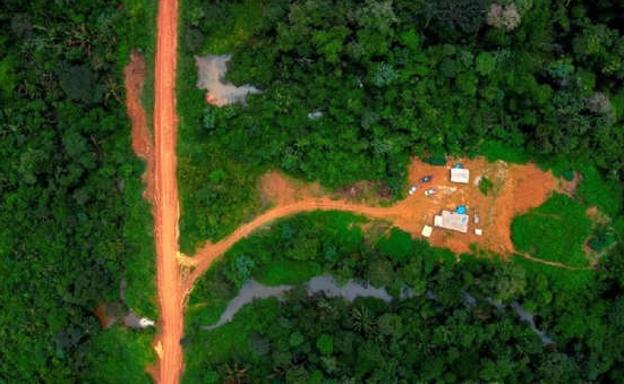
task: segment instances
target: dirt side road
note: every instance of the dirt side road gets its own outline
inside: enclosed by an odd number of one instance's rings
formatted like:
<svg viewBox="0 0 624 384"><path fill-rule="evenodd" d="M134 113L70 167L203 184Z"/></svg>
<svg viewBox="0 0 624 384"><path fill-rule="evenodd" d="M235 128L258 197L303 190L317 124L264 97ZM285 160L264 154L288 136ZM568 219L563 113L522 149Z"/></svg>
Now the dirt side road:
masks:
<svg viewBox="0 0 624 384"><path fill-rule="evenodd" d="M394 221L401 215L402 207L397 206L392 208L372 207L335 200L326 197L322 198L310 198L283 206L279 206L266 212L238 228L226 238L214 244L209 242L202 247L193 258L197 263L191 273L185 279L183 283L183 290L185 297L189 294L194 284L217 258L221 256L235 244L259 228L276 220L299 213L315 211L345 211L363 215L371 218Z"/></svg>
<svg viewBox="0 0 624 384"><path fill-rule="evenodd" d="M416 237L420 237L420 232L424 224L431 225L434 215L445 209L454 210L458 204L470 204L472 213L479 212L480 220L478 226L471 222L469 234L455 233L437 229L429 240L432 245L450 249L456 253L470 252L472 245L506 256L515 253L510 234L510 227L513 217L543 203L551 192L566 189L551 173L542 171L533 164L519 165L509 165L503 162L489 163L482 158L472 160L462 159L463 163L473 172L473 178L486 176L494 182L495 191L485 196L473 182L469 185L452 184L448 178L449 168L432 166L414 158L409 170L409 180L413 185L424 175L432 175L433 182L421 188L413 195L386 207L372 205L339 197L333 198L322 192L317 185L297 184L275 172L267 174L261 187L264 196L275 204L273 208L240 227L227 237L216 243L207 242L198 251L195 256L184 261L195 267L182 281L183 296L187 298L195 283L210 266L216 260L236 243L258 229L276 220L299 213L320 210L346 211L375 219L384 220ZM423 189L435 186L438 192L430 197L423 196ZM472 230L477 227L483 228L483 236L477 236Z"/></svg>
<svg viewBox="0 0 624 384"><path fill-rule="evenodd" d="M155 147L154 198L154 213L158 292L160 308L160 334L156 342L156 348L159 353L159 361L156 370L156 381L163 384L175 384L179 382L182 369L182 349L180 343L183 331L182 306L179 271L176 257L178 249L178 204L176 170L176 110L175 87L177 43L177 0L160 0L157 21L157 40L155 64L155 95L154 118Z"/></svg>

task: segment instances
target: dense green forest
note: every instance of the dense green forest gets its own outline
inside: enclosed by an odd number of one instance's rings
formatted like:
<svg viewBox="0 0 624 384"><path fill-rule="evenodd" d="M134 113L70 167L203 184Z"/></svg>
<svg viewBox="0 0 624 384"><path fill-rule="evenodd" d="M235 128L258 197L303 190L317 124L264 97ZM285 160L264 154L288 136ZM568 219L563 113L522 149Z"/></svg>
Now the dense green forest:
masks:
<svg viewBox="0 0 624 384"><path fill-rule="evenodd" d="M181 141L179 147L182 202L182 248L189 253L201 239L222 237L254 210L262 209L254 198L254 176L270 168L279 168L299 178L319 181L328 187L341 187L362 179L384 180L396 196L402 193L408 156L441 153L479 155L491 141L528 154L529 158L550 163L562 158L572 169L586 162L597 165L609 177L617 179L624 164L624 40L621 33L623 8L618 2L536 0L342 1L320 0L297 1L277 0L212 1L183 0L182 11L180 72L178 80ZM202 91L195 88L196 72L193 55L232 54L227 77L235 84L253 84L264 92L248 98L247 104L216 108L205 105ZM311 120L307 114L319 111L323 117Z"/></svg>
<svg viewBox="0 0 624 384"><path fill-rule="evenodd" d="M624 6L616 1L464 0L414 1L249 0L233 1L183 0L178 82L180 124L179 155L179 184L182 198L181 247L189 254L203 239L218 239L266 207L257 199L256 186L258 175L273 167L301 179L319 181L328 188L341 188L361 179L383 181L398 199L403 193L409 156L478 155L520 164L531 160L565 178L581 175L575 196L553 195L544 205L514 219L511 236L517 251L545 261L564 263L572 269L553 267L516 255L504 263L492 254L454 255L376 222L362 230L365 219L338 213L311 213L284 220L240 242L198 282L187 307L185 346L186 383L526 382L567 383L624 381L623 315L624 301L624 260L621 174L624 166ZM309 297L298 288L283 299L264 299L245 306L230 323L211 331L203 327L213 324L244 282L251 278L267 285L302 284L312 277L329 273L342 282L353 279L386 288L396 299L391 303L361 298L352 303L319 295ZM232 54L226 79L237 85L252 84L263 91L238 104L218 108L206 105L203 91L196 89L195 55ZM511 308L516 303L535 315L536 326L553 342L545 343ZM405 287L416 293L412 299L399 299ZM599 216L587 217L588 207L599 207Z"/></svg>
<svg viewBox="0 0 624 384"><path fill-rule="evenodd" d="M142 199L142 164L131 152L129 122L125 114L122 70L133 47L142 48L149 60L153 53L155 2L136 0L121 1L85 0L80 1L6 0L0 6L0 186L0 367L0 383L45 383L94 382L100 383L143 382L149 380L143 369L153 357L150 348L151 332L138 333L118 326L103 332L94 315L94 310L100 302L120 300L120 282L127 281L125 303L142 315L156 318L151 217L148 204Z"/></svg>
<svg viewBox="0 0 624 384"><path fill-rule="evenodd" d="M498 262L494 255L482 254L457 256L446 250L429 247L427 242L411 239L409 234L378 224L363 230L364 219L341 213L311 213L285 220L237 244L199 283L189 301L185 339L187 383L282 383L482 382L563 383L600 382L622 382L624 378L624 312L624 250L621 245L611 249L596 271L566 270L529 262ZM248 304L225 326L209 331L201 327L213 324L244 281L252 277L267 285L300 284L321 273L331 273L341 282L352 277L386 289L396 298L393 302L361 298L352 303L319 295L308 297L303 290L294 290L283 302L272 298ZM535 315L536 326L551 340L543 341L510 307L515 301ZM410 288L415 297L399 299L401 291ZM556 197L549 205L560 204L562 198ZM557 244L566 247L565 234Z"/></svg>

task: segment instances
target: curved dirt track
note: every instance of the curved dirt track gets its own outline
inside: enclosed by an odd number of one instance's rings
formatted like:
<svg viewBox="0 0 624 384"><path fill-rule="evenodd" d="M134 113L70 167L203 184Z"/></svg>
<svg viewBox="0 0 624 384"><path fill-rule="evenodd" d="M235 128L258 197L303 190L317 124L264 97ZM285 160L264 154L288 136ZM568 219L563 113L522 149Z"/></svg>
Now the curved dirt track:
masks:
<svg viewBox="0 0 624 384"><path fill-rule="evenodd" d="M183 293L187 297L194 284L210 266L213 262L239 241L265 225L279 219L299 213L315 211L346 211L377 219L393 221L400 216L402 211L405 207L399 205L388 208L368 206L350 203L346 201L338 201L327 198L309 199L274 208L258 216L253 220L241 226L226 238L216 243L206 243L196 254L193 258L196 262L194 270L183 280Z"/></svg>
<svg viewBox="0 0 624 384"><path fill-rule="evenodd" d="M160 383L175 384L179 382L182 369L182 349L180 343L183 332L183 312L179 270L176 257L178 250L178 203L176 169L176 111L175 87L177 42L177 0L160 0L158 5L157 28L157 41L155 63L155 93L154 116L155 147L154 198L154 224L157 266L157 278L160 309L160 333L155 343L159 358L155 371L156 381Z"/></svg>
<svg viewBox="0 0 624 384"><path fill-rule="evenodd" d="M467 185L452 184L448 179L449 168L432 166L417 160L413 161L409 171L410 182L415 183L424 175L433 175L433 182L426 187L437 187L438 193L430 198L423 195L424 186L414 194L388 207L370 205L351 201L343 198L333 199L322 193L317 185L299 186L278 173L269 173L265 178L271 185L262 185L263 194L277 205L240 227L227 237L216 243L206 242L196 253L194 257L185 259L188 267L193 262L191 271L182 281L183 298L187 299L196 282L212 263L239 241L260 228L276 220L299 213L314 211L344 211L386 221L416 237L420 235L423 225L432 223L433 216L443 209L453 209L458 204L470 204L473 213L478 212L481 218L479 225L470 224L471 231L467 234L455 233L436 229L429 240L432 245L448 248L457 253L471 252L471 245L507 256L516 253L510 238L510 227L513 217L543 203L553 191L566 189L551 173L542 171L533 164L521 165L510 165L502 162L490 163L481 158L471 160L461 160L475 176L486 175L498 184L498 190L488 196L482 194L474 183ZM475 227L481 227L484 231L482 236L475 235L471 229Z"/></svg>

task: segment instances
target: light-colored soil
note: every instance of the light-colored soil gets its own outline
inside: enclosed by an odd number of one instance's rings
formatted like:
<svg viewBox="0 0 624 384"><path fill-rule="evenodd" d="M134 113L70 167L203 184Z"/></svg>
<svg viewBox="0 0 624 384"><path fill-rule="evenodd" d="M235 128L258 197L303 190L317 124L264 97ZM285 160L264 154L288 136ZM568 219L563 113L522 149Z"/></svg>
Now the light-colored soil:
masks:
<svg viewBox="0 0 624 384"><path fill-rule="evenodd" d="M260 90L250 85L236 86L230 83L223 82L227 69L227 64L230 59L230 55L221 55L219 56L210 55L202 57L195 57L198 74L197 88L207 90L206 99L207 103L217 106L222 106L234 103L244 102L248 94L260 93Z"/></svg>
<svg viewBox="0 0 624 384"><path fill-rule="evenodd" d="M453 210L459 204L467 204L471 218L468 234L447 231L436 228L429 241L432 245L448 248L458 253L469 252L471 243L481 249L495 252L505 256L515 252L510 236L510 226L512 217L544 203L551 192L562 188L557 179L549 172L542 171L533 164L523 165L510 165L503 162L489 163L481 158L460 161L471 171L471 185L451 184L449 177L449 167L432 166L415 159L409 169L409 182L415 185L422 176L433 175L432 181L420 187L416 193L389 207L373 206L357 203L344 199L333 199L327 196L319 196L317 187L312 188L307 185L297 185L279 173L273 172L262 178L261 185L265 200L270 200L274 207L239 228L226 238L214 244L209 242L199 249L195 256L196 268L183 280L183 292L187 296L196 281L212 263L236 243L260 228L274 221L297 213L324 210L346 211L389 222L416 237L420 236L424 224L432 225L434 215L445 209ZM479 176L485 176L494 182L494 188L486 197L473 182ZM439 191L431 197L424 196L424 189L433 187ZM477 226L471 221L476 211L480 217L480 222ZM483 229L483 236L476 236L473 230L477 227Z"/></svg>

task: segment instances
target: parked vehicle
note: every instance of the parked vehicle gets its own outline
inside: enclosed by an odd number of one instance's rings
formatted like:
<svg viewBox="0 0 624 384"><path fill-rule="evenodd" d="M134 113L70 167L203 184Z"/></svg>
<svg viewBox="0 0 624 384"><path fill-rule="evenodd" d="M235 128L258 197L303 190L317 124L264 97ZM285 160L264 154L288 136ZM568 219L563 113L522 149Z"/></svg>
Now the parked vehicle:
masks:
<svg viewBox="0 0 624 384"><path fill-rule="evenodd" d="M429 188L424 191L425 196L429 196L433 195L437 193L437 190L434 188Z"/></svg>
<svg viewBox="0 0 624 384"><path fill-rule="evenodd" d="M427 183L431 181L433 177L433 175L429 175L421 177L421 183Z"/></svg>
<svg viewBox="0 0 624 384"><path fill-rule="evenodd" d="M413 195L416 191L418 189L418 185L412 185L409 189L408 193L410 194L408 195Z"/></svg>

